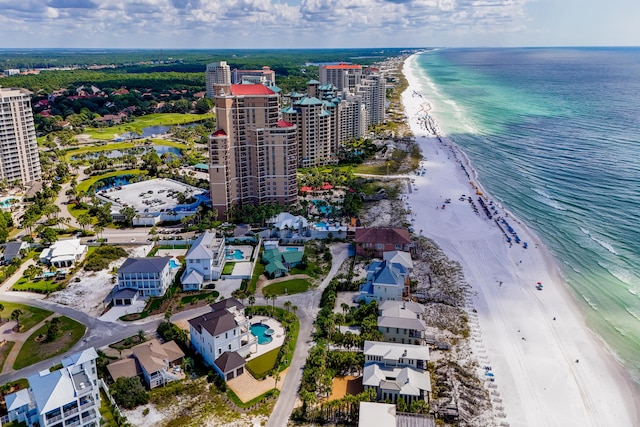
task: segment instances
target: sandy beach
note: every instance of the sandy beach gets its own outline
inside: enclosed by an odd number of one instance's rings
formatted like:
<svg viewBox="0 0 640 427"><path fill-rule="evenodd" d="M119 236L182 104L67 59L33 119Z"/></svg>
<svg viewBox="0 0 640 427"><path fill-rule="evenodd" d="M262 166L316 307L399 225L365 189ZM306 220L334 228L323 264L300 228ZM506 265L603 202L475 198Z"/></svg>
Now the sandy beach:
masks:
<svg viewBox="0 0 640 427"><path fill-rule="evenodd" d="M588 329L577 305L561 278L557 263L535 234L482 189L468 160L444 135L434 135L438 128L436 122L425 120L425 110L437 115L428 103L429 93L421 93L418 76L412 72L413 55L405 63L403 71L410 85L401 97L412 130L422 149L424 175L414 175L415 182L407 201L413 212L411 219L415 232L430 238L440 245L448 256L462 264L466 279L473 289L473 294L468 303L472 332L472 349L481 369L490 365L495 379L492 395L504 408L505 418L496 418L496 424L515 426L640 426L639 391L600 339ZM493 218L488 217L470 181L475 183ZM521 241L517 244L502 218L511 226ZM505 231L513 240L511 244L506 241ZM542 290L536 289L539 281L543 286ZM502 229L494 222L498 217Z"/></svg>

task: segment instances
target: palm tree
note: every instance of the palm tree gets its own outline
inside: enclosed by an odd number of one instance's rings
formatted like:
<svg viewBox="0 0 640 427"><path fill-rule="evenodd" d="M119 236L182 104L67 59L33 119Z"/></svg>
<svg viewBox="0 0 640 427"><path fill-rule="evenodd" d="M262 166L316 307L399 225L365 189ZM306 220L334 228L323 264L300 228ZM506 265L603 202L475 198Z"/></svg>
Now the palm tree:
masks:
<svg viewBox="0 0 640 427"><path fill-rule="evenodd" d="M291 309L294 314L295 315L298 309L297 305L293 305L292 304Z"/></svg>
<svg viewBox="0 0 640 427"><path fill-rule="evenodd" d="M17 323L17 328L19 331L20 327L20 317L22 316L23 312L21 309L14 309L12 313L11 314L11 320L15 320Z"/></svg>
<svg viewBox="0 0 640 427"><path fill-rule="evenodd" d="M346 315L349 310L349 305L346 303L342 303L341 306L342 309L345 316L346 316Z"/></svg>
<svg viewBox="0 0 640 427"><path fill-rule="evenodd" d="M275 294L274 293L271 297L273 304L273 313L275 313L275 302L277 298L277 295Z"/></svg>
<svg viewBox="0 0 640 427"><path fill-rule="evenodd" d="M255 297L254 295L250 295L248 298L248 303L252 308L255 303Z"/></svg>
<svg viewBox="0 0 640 427"><path fill-rule="evenodd" d="M281 378L278 370L276 369L278 368L274 368L272 371L271 375L275 381L274 389L275 388L277 388L277 384L278 382Z"/></svg>
<svg viewBox="0 0 640 427"><path fill-rule="evenodd" d="M100 238L101 238L102 233L104 230L104 226L100 225L101 224L97 224L93 227L95 232L99 239Z"/></svg>
<svg viewBox="0 0 640 427"><path fill-rule="evenodd" d="M182 369L184 370L185 374L188 374L193 370L194 366L194 361L193 359L189 357L184 357L182 363Z"/></svg>
<svg viewBox="0 0 640 427"><path fill-rule="evenodd" d="M287 310L288 313L292 305L291 301L287 300L286 302L285 300L284 306Z"/></svg>

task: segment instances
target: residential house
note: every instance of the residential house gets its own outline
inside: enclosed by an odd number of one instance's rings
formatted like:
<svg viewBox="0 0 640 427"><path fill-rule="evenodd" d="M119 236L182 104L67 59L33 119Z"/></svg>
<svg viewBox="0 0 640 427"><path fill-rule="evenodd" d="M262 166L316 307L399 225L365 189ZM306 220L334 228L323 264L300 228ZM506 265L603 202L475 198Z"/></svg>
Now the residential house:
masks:
<svg viewBox="0 0 640 427"><path fill-rule="evenodd" d="M411 246L411 241L408 229L394 228L363 228L355 230L355 241L356 255L366 257L375 257L382 258L384 252L391 251L409 251Z"/></svg>
<svg viewBox="0 0 640 427"><path fill-rule="evenodd" d="M408 293L410 283L409 278L409 272L401 263L393 263L389 261L375 261L366 266L367 277L366 282L361 285L359 299L368 302L374 301L381 302L389 300L394 301L401 301Z"/></svg>
<svg viewBox="0 0 640 427"><path fill-rule="evenodd" d="M235 353L244 359L248 354L257 352L257 338L251 333L249 320L244 313L245 308L236 298L229 298L211 305L211 312L189 320L190 328L190 340L193 347L203 358L205 362L216 369L223 377L229 373L230 366L234 366L237 372L238 365L234 361L238 360L235 356L227 355L217 366L216 361L226 352Z"/></svg>
<svg viewBox="0 0 640 427"><path fill-rule="evenodd" d="M22 258L22 251L28 249L29 245L27 242L17 241L19 242L8 242L5 246L3 253L3 260L5 264L9 264L15 258Z"/></svg>
<svg viewBox="0 0 640 427"><path fill-rule="evenodd" d="M394 251L388 251L383 253L383 260L393 263L401 264L408 272L413 272L413 264L411 255L409 252L396 250Z"/></svg>
<svg viewBox="0 0 640 427"><path fill-rule="evenodd" d="M409 405L414 401L422 400L429 403L429 395L431 391L431 382L429 373L426 369L429 358L429 351L427 346L404 345L370 341L365 341L364 348L365 362L363 374L363 385L365 389L375 389L378 400L387 400L395 404L400 397Z"/></svg>
<svg viewBox="0 0 640 427"><path fill-rule="evenodd" d="M223 238L217 238L214 232L206 231L195 240L187 253L185 257L186 268L181 278L181 283L184 290L200 290L205 282L219 279L225 262L225 243Z"/></svg>
<svg viewBox="0 0 640 427"><path fill-rule="evenodd" d="M392 404L372 402L360 402L358 427L368 427L372 426L381 427L436 427L434 418L430 416L413 413L401 412L396 412L396 405Z"/></svg>
<svg viewBox="0 0 640 427"><path fill-rule="evenodd" d="M170 286L173 278L170 266L171 257L148 257L144 258L128 258L118 270L117 274L118 280L117 290L130 289L136 290L140 296L147 297L161 297Z"/></svg>
<svg viewBox="0 0 640 427"><path fill-rule="evenodd" d="M379 305L378 330L384 335L384 341L404 344L409 343L420 345L425 344L427 327L424 318L424 311L421 305L410 301L385 301Z"/></svg>
<svg viewBox="0 0 640 427"><path fill-rule="evenodd" d="M57 241L47 248L43 249L39 258L41 263L60 268L73 266L76 262L80 261L87 251L87 246L81 244L79 238L72 238L74 239L61 240Z"/></svg>
<svg viewBox="0 0 640 427"><path fill-rule="evenodd" d="M9 421L23 422L29 427L35 426L44 427L60 427L65 426L96 427L100 425L100 394L99 390L96 363L98 356L96 350L92 347L62 359L62 368L52 371L46 369L28 377L29 389L16 392L6 396L8 415Z"/></svg>
<svg viewBox="0 0 640 427"><path fill-rule="evenodd" d="M284 276L290 269L299 265L302 263L304 255L304 251L294 250L286 250L282 252L277 248L263 250L262 260L265 264L265 272L272 278Z"/></svg>
<svg viewBox="0 0 640 427"><path fill-rule="evenodd" d="M140 375L144 378L146 385L150 388L161 386L178 379L182 377L180 370L179 365L185 355L176 343L172 341L161 343L156 338L147 342L138 345L132 348L132 356L128 358L122 359L111 363L106 367L114 380L121 377L131 377Z"/></svg>

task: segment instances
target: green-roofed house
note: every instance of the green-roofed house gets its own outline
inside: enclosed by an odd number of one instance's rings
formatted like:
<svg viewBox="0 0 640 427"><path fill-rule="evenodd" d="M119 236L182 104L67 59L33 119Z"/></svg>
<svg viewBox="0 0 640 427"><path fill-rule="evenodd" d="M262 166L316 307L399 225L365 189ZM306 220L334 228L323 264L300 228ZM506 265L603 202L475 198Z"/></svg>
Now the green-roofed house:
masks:
<svg viewBox="0 0 640 427"><path fill-rule="evenodd" d="M287 251L282 253L282 257L283 263L288 269L295 267L301 264L303 259L304 253L303 251Z"/></svg>
<svg viewBox="0 0 640 427"><path fill-rule="evenodd" d="M287 269L280 260L276 259L268 263L265 267L265 271L268 276L272 278L281 277L285 275L287 271Z"/></svg>
<svg viewBox="0 0 640 427"><path fill-rule="evenodd" d="M279 250L277 249L269 249L262 252L262 258L263 262L268 264L269 263L277 259L278 260L282 261L282 256Z"/></svg>

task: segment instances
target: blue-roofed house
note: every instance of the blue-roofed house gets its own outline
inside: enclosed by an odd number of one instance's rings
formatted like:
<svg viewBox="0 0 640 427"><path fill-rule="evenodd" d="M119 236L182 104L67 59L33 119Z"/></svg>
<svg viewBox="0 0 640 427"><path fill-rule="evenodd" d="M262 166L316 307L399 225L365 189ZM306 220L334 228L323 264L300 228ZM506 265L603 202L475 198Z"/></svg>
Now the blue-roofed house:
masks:
<svg viewBox="0 0 640 427"><path fill-rule="evenodd" d="M62 368L55 371L44 370L28 377L29 389L7 395L6 400L9 420L23 422L28 426L65 426L98 427L100 419L100 399L96 363L98 356L95 349L91 347L62 360Z"/></svg>
<svg viewBox="0 0 640 427"><path fill-rule="evenodd" d="M404 296L408 294L409 282L409 270L403 265L399 263L393 263L389 261L375 261L366 266L367 278L365 283L361 285L359 299L366 302L377 301L378 303L389 300L394 301L401 301Z"/></svg>
<svg viewBox="0 0 640 427"><path fill-rule="evenodd" d="M126 289L132 289L137 291L140 296L145 297L161 297L170 286L174 276L170 267L170 263L171 257L147 257L143 258L128 258L118 270L117 275L118 280L117 289L120 291Z"/></svg>
<svg viewBox="0 0 640 427"><path fill-rule="evenodd" d="M183 290L200 290L205 282L207 282L219 279L225 262L225 243L223 238L217 238L214 232L206 231L195 240L187 253L185 257L186 268L181 278L181 282Z"/></svg>

